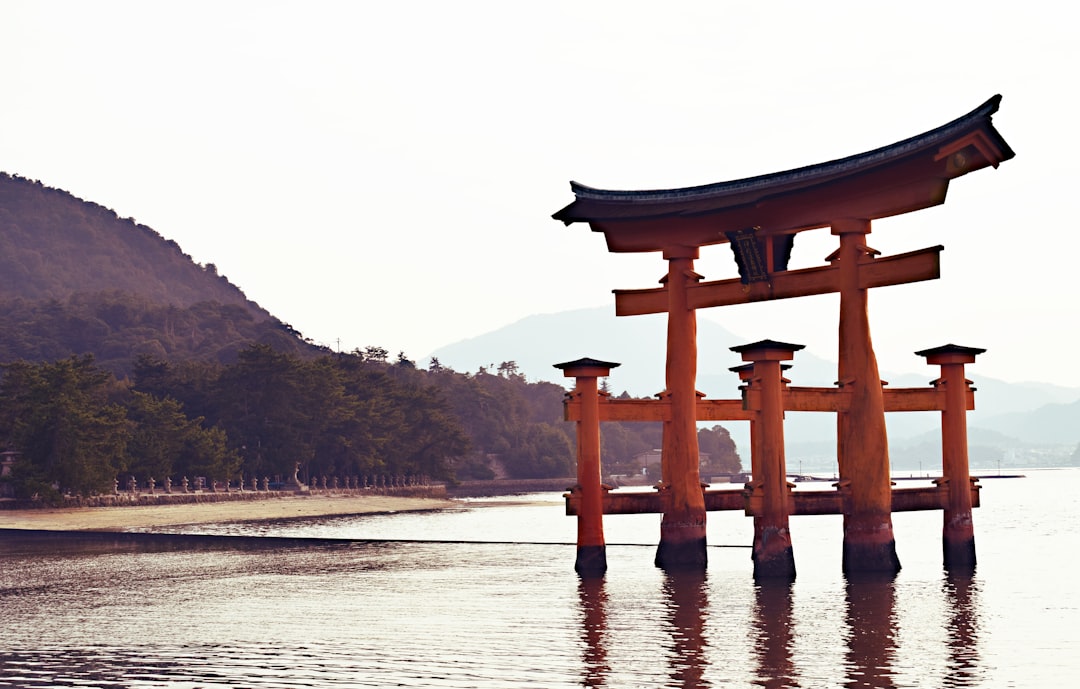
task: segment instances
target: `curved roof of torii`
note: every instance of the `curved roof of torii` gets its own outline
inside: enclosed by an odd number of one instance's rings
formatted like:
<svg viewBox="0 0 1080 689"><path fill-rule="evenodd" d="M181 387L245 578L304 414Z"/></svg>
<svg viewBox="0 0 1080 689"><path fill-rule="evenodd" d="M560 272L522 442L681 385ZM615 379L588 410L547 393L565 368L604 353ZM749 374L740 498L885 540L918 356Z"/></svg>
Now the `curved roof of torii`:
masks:
<svg viewBox="0 0 1080 689"><path fill-rule="evenodd" d="M786 234L830 225L838 219L854 218L871 220L905 213L943 203L950 179L1013 158L1014 152L992 125L992 116L999 107L1001 96L996 95L969 113L936 129L871 151L807 167L726 182L676 189L633 191L596 189L571 181L576 200L552 216L566 224L588 222L593 230L604 233L611 252L656 251L673 246L700 246L728 241L724 233L754 227L763 235Z"/></svg>

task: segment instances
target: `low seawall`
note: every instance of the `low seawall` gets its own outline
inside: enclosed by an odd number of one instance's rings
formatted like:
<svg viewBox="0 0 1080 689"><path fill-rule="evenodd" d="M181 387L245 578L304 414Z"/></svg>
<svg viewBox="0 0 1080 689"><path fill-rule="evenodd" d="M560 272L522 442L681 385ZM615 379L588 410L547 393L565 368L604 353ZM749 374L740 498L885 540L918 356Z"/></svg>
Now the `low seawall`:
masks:
<svg viewBox="0 0 1080 689"><path fill-rule="evenodd" d="M518 494L522 493L566 491L577 482L577 478L556 478L554 479L505 479L478 481L463 481L446 488L446 494L451 497L482 497Z"/></svg>

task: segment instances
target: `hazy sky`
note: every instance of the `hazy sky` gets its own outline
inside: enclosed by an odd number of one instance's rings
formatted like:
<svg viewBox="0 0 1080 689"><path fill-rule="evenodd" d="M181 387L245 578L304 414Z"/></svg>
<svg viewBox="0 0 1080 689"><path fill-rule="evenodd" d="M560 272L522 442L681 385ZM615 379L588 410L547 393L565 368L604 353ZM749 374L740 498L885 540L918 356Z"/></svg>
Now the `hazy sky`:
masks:
<svg viewBox="0 0 1080 689"><path fill-rule="evenodd" d="M420 360L442 345L488 332L530 315L613 303L611 289L654 287L666 268L659 255L608 255L602 237L581 224L565 227L549 216L573 199L568 180L604 188L667 188L723 181L818 163L893 143L962 116L998 92L1005 97L994 124L1017 153L1016 159L953 181L946 205L875 224L867 244L888 255L943 243L941 280L875 290L870 297L872 333L883 371L931 371L912 352L950 342L988 349L968 374L1080 386L1077 315L1077 77L1080 49L1067 5L1050 3L920 2L889 3L559 2L67 2L0 0L0 169L66 190L154 228L201 263L211 263L255 301L317 342L346 350L375 344ZM702 312L749 341L768 338L800 343L821 356L836 358L836 296ZM826 229L798 236L792 267L819 265L836 244ZM704 250L696 270L710 280L736 276L727 245ZM582 342L581 354L604 358L604 343Z"/></svg>

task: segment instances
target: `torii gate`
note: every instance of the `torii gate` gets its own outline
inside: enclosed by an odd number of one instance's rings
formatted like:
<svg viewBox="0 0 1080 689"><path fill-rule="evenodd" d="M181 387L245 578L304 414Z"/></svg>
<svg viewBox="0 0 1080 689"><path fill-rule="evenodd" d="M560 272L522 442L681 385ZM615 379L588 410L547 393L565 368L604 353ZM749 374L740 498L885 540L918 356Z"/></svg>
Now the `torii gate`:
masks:
<svg viewBox="0 0 1080 689"><path fill-rule="evenodd" d="M617 316L667 312L666 388L651 411L638 412L638 418L664 421L662 453L662 524L655 564L664 567L702 567L706 564L705 495L699 479L696 422L702 417L695 385L697 358L695 310L701 308L837 292L840 296L838 386L824 397L842 395L845 403L823 402L838 415L838 460L844 519L843 567L845 571L898 571L891 517L893 506L885 422L886 402L869 331L867 295L870 288L939 278L941 245L886 258L864 244L872 221L942 204L951 179L1011 159L1015 154L991 124L1001 100L997 95L968 114L934 130L873 151L817 165L752 178L688 188L653 191L615 191L595 189L571 182L576 200L552 216L565 223L588 222L592 230L603 233L611 252L661 252L669 267L659 289L615 290ZM788 271L787 264L796 233L828 226L840 241L827 266ZM703 283L692 267L702 246L730 242L741 278ZM783 451L782 426L766 425L761 406L744 416L726 416L762 420L762 442ZM792 358L793 346L764 341L750 354L764 362ZM982 351L950 346L927 355L958 361ZM761 573L786 572L790 541ZM754 378L766 376L780 384L779 368L754 360ZM570 377L578 362L560 365ZM784 413L773 399L768 414ZM949 562L949 528L946 524L946 558ZM950 395L962 384L953 383ZM963 461L966 474L966 437Z"/></svg>

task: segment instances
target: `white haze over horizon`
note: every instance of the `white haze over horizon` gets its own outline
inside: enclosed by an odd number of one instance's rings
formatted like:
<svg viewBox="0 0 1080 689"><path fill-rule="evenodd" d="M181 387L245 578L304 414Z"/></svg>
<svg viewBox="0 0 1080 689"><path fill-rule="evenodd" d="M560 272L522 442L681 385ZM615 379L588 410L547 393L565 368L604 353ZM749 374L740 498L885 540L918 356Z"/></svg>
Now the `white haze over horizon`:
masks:
<svg viewBox="0 0 1080 689"><path fill-rule="evenodd" d="M1005 96L994 124L1017 153L1016 159L953 181L944 206L876 223L867 243L885 256L943 243L941 280L875 290L870 296L873 337L882 370L921 373L926 365L912 352L950 342L989 350L972 368L972 375L1080 387L1080 369L1070 355L1077 337L1075 260L1080 248L1074 219L1078 138L1072 132L1077 95L1071 84L1080 55L1067 5L910 2L895 6L865 3L551 2L527 4L488 1L387 3L267 1L188 2L6 0L0 23L0 58L5 66L0 128L0 170L60 188L153 228L201 263L212 263L250 298L319 344L342 350L378 346L419 361L445 345L496 330L530 315L612 305L611 289L653 287L666 268L658 255L609 255L600 236L579 225L564 227L549 216L573 199L568 182L621 189L682 187L765 174L855 154L919 134L965 114L998 92ZM830 295L701 313L749 341L765 337L799 343L821 358L836 358L836 298ZM820 264L836 245L826 229L799 235L791 267ZM728 248L705 248L695 268L709 280L735 276Z"/></svg>

